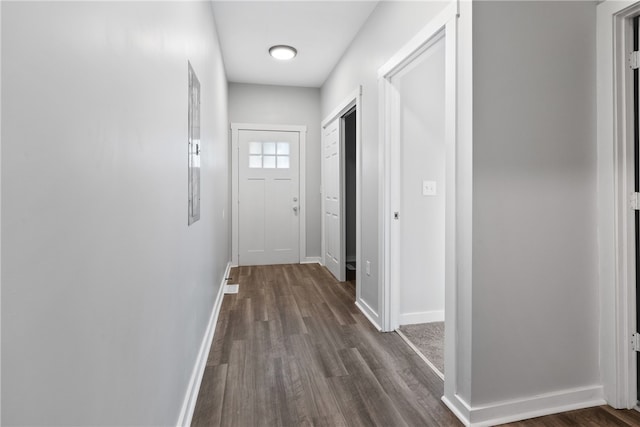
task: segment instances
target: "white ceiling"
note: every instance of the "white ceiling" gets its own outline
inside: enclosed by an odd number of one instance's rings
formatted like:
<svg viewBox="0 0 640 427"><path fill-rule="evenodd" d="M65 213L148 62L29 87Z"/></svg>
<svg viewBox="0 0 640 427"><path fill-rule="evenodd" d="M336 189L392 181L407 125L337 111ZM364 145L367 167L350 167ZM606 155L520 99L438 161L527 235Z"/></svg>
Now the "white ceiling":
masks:
<svg viewBox="0 0 640 427"><path fill-rule="evenodd" d="M262 84L315 87L320 87L324 82L376 5L376 1L213 1L213 8L228 79L232 82ZM298 50L298 54L292 61L277 61L268 54L269 47L279 44L291 45Z"/></svg>

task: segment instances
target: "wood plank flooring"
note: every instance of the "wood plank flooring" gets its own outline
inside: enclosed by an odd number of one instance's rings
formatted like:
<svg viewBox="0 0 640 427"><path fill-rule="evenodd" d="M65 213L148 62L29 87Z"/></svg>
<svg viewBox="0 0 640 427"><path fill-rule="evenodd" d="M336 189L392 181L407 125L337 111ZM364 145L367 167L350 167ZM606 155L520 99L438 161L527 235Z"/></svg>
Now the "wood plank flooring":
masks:
<svg viewBox="0 0 640 427"><path fill-rule="evenodd" d="M412 426L458 426L462 425L440 400L443 393L443 383L397 334L377 332L354 305L355 290L352 284L336 282L327 270L316 264L242 267L231 270L231 283L239 283L239 294L225 295L196 405L192 425L197 426ZM602 407L576 411L509 424L516 427L585 425L590 426L640 426L640 413Z"/></svg>
<svg viewBox="0 0 640 427"><path fill-rule="evenodd" d="M589 408L525 420L519 422L504 424L503 427L553 427L576 426L594 427L623 426L640 426L640 412L633 410L616 410L608 406L601 406L599 407Z"/></svg>
<svg viewBox="0 0 640 427"><path fill-rule="evenodd" d="M233 283L239 283L239 294L225 296L195 410L192 426L284 426L313 425L338 426L415 426L419 425L442 426L461 425L455 417L440 401L444 384L395 333L386 334L377 332L355 306L355 288L347 283L339 283L322 267L316 264L243 267L232 270Z"/></svg>

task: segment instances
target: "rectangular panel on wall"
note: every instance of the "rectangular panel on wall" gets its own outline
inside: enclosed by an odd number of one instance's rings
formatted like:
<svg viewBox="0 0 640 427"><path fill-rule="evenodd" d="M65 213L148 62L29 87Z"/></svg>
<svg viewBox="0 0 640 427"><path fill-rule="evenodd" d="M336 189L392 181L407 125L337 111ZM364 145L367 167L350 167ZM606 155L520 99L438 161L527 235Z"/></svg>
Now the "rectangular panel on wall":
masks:
<svg viewBox="0 0 640 427"><path fill-rule="evenodd" d="M200 219L200 157L201 151L200 128L200 83L189 61L188 63L188 201L188 225L192 224Z"/></svg>

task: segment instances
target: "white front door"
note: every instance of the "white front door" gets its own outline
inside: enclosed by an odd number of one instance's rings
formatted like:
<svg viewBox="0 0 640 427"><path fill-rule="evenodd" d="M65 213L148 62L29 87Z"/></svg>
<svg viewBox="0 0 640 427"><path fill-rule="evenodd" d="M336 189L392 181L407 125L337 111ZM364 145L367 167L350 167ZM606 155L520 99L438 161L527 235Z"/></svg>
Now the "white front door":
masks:
<svg viewBox="0 0 640 427"><path fill-rule="evenodd" d="M324 203L325 245L324 261L325 265L338 281L345 281L344 249L341 240L343 226L341 188L342 184L341 152L340 141L340 118L336 118L323 129L323 147L324 167L323 174L324 180L323 187L324 191L323 198Z"/></svg>
<svg viewBox="0 0 640 427"><path fill-rule="evenodd" d="M261 265L295 263L300 262L299 249L299 221L300 217L299 188L299 132L239 130L238 139L238 249L238 265Z"/></svg>

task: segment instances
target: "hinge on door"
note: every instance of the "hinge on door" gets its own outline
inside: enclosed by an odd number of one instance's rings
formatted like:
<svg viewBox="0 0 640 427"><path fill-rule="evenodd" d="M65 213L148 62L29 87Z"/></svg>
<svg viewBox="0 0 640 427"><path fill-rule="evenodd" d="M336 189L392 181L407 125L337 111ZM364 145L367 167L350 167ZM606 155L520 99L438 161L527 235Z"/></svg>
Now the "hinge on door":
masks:
<svg viewBox="0 0 640 427"><path fill-rule="evenodd" d="M632 347L633 351L638 352L640 352L640 334L636 332L632 336Z"/></svg>
<svg viewBox="0 0 640 427"><path fill-rule="evenodd" d="M634 51L629 54L629 64L630 68L634 70L640 68L640 51Z"/></svg>
<svg viewBox="0 0 640 427"><path fill-rule="evenodd" d="M630 208L633 210L640 210L640 193L636 192L630 194L629 200Z"/></svg>

